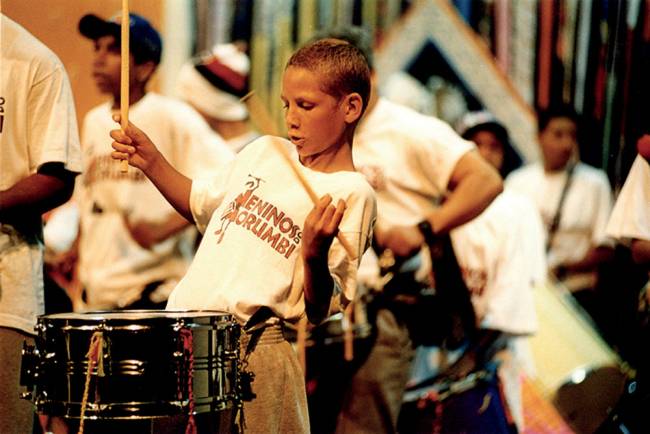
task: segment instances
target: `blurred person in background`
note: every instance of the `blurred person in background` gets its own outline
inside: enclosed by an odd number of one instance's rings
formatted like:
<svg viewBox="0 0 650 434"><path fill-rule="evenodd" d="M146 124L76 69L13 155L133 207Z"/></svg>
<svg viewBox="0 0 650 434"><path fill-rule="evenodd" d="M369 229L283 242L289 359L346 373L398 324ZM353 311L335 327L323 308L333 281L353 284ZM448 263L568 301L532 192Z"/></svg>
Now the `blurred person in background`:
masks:
<svg viewBox="0 0 650 434"><path fill-rule="evenodd" d="M179 97L188 103L201 114L213 130L222 137L233 152L237 153L247 144L260 135L250 124L248 111L246 105L241 100L248 92L248 78L250 67L250 62L248 57L240 46L234 43L215 45L211 52L206 55L195 58L184 65L179 73L176 85L176 92Z"/></svg>
<svg viewBox="0 0 650 434"><path fill-rule="evenodd" d="M510 173L506 179L506 186L530 198L535 204L541 215L546 228L547 261L550 273L566 286L583 308L598 324L602 307L595 290L598 282L598 268L614 259L614 240L606 235L605 228L612 206L612 190L605 172L581 162L578 155L579 117L569 105L551 106L538 114L538 138L542 153L542 161L529 164Z"/></svg>
<svg viewBox="0 0 650 434"><path fill-rule="evenodd" d="M84 153L84 176L74 197L79 207L80 225L78 247L80 280L85 292L85 304L87 309L163 309L171 290L185 273L193 255L195 230L188 221L175 211L140 170L131 167L125 173L111 157L109 133L115 126L111 115L119 109L121 56L119 14L107 20L89 13L79 20L79 32L93 43L92 75L99 90L108 96L108 100L88 112L83 123L81 140ZM159 64L162 52L162 41L157 30L142 16L130 14L129 87L129 118L146 128L165 156L176 168L189 176L205 174L232 160L233 155L219 136L213 132L197 112L184 102L149 91L148 85Z"/></svg>
<svg viewBox="0 0 650 434"><path fill-rule="evenodd" d="M32 433L34 410L30 401L20 399L22 389L19 385L22 347L24 342L33 343L37 316L44 313L43 251L42 214L60 205L69 199L72 193L76 176L81 170L81 154L73 96L67 74L60 60L53 52L21 26L0 13L0 74L0 228L0 431L4 434Z"/></svg>

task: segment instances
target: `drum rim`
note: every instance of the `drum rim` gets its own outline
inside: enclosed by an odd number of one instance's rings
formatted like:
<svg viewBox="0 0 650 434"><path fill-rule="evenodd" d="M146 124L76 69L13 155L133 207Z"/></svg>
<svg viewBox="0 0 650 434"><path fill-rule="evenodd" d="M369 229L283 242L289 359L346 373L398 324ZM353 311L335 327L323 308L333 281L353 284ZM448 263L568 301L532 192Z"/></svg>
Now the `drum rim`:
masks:
<svg viewBox="0 0 650 434"><path fill-rule="evenodd" d="M38 320L80 320L101 321L114 319L115 320L135 320L158 319L187 319L200 318L223 317L233 318L232 314L224 311L212 310L155 310L136 309L132 310L98 310L83 312L68 312L39 315Z"/></svg>

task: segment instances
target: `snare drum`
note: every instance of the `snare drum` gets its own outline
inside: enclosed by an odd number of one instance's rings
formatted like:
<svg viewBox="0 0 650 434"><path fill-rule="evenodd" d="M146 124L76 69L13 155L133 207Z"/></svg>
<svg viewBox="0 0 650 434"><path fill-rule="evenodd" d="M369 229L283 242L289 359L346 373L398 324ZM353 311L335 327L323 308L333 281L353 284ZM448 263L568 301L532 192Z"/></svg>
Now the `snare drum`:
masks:
<svg viewBox="0 0 650 434"><path fill-rule="evenodd" d="M27 397L35 404L37 412L49 415L80 419L84 392L88 392L84 418L93 419L145 419L183 414L187 415L236 409L238 400L239 362L239 326L230 314L208 311L166 311L128 310L111 312L69 313L39 316L36 328L37 334L34 347L26 347L23 353L21 382L28 388ZM89 364L87 356L92 338L97 332L101 332L101 347L100 358L92 369L90 381L86 391L86 377Z"/></svg>

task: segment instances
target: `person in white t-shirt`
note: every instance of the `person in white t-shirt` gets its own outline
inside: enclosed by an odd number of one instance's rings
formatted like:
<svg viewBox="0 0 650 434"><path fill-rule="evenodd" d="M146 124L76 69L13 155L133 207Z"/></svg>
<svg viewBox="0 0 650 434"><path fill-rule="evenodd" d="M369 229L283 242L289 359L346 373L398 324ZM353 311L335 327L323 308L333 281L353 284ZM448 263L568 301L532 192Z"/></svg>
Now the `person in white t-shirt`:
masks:
<svg viewBox="0 0 650 434"><path fill-rule="evenodd" d="M400 419L401 432L414 432L426 424L437 423L443 432L459 430L471 431L470 427L482 426L486 431L497 432L497 428L488 426L487 409L479 415L461 401L469 395L451 393L448 400L436 401L431 397L438 397L449 384L466 382L463 391L472 389L486 395L490 389L483 389L480 381L473 384L466 379L478 372L498 372L498 387L502 387L508 407L504 412L513 418L519 431L523 431L523 414L520 379L522 372L530 368L526 338L538 329L532 290L546 280L546 268L543 225L534 204L526 197L505 189L480 216L450 232L453 248L472 302L481 336L476 344L464 346L444 355L439 346L421 346L417 348L408 391ZM488 112L470 112L462 118L458 131L461 136L476 143L480 154L501 173L507 175L520 160L512 147L506 129ZM491 411L499 412L500 394L496 393L491 398Z"/></svg>
<svg viewBox="0 0 650 434"><path fill-rule="evenodd" d="M612 192L607 176L603 171L580 162L577 157L578 116L570 106L554 106L538 114L538 136L543 158L541 162L529 164L511 173L505 181L508 187L531 198L537 206L547 230L547 259L549 271L563 283L594 318L598 322L597 298L595 292L598 274L598 267L612 259L614 241L604 233L612 205Z"/></svg>
<svg viewBox="0 0 650 434"><path fill-rule="evenodd" d="M435 234L445 234L480 214L502 190L502 182L497 172L478 155L473 144L459 137L449 125L433 117L423 115L411 109L392 103L373 92L373 97L355 135L353 153L357 169L365 175L377 194L378 215L373 242L386 259L393 255L396 263L404 263L403 272L414 263L420 264L420 250L425 242L423 229L428 228ZM344 380L344 395L336 426L337 432L356 433L372 433L395 432L398 417L413 355L413 345L405 318L397 314L392 301L388 301L377 310L375 324L376 336L367 358L358 360L361 365L349 382ZM329 36L345 40L361 49L372 66L372 49L368 34L362 28L351 28L326 31ZM380 279L380 268L371 255L365 255L368 273L360 279L365 286L374 287ZM438 204L443 196L447 196L443 205ZM334 406L333 401L320 404ZM402 288L406 293L412 288Z"/></svg>
<svg viewBox="0 0 650 434"><path fill-rule="evenodd" d="M322 322L336 305L344 307L355 298L358 261L368 246L376 212L374 192L361 174L356 173L352 158L352 141L355 127L367 104L370 88L368 65L362 53L344 41L325 39L306 44L290 57L284 72L281 97L285 108L285 121L290 141L266 135L248 145L212 178L192 181L173 169L143 132L130 124L125 134L120 130L112 131L114 158L128 158L130 165L141 168L179 212L196 223L204 235L190 269L169 297L168 309L215 309L232 313L243 327L242 358L255 376L252 384L253 400L244 402L245 431L265 433L310 432L304 377L291 344L282 336L281 322L294 323L305 316L313 325ZM315 205L278 148L292 145L298 153L289 157L295 168L311 187L318 198ZM346 239L352 251L347 253L335 237L337 233Z"/></svg>
<svg viewBox="0 0 650 434"><path fill-rule="evenodd" d="M75 176L81 171L81 156L73 96L67 74L60 60L53 52L21 26L0 13L0 288L0 432L22 434L32 432L34 410L31 403L18 397L22 391L19 385L22 346L24 341L33 342L37 315L44 314L42 214L65 202L72 194Z"/></svg>
<svg viewBox="0 0 650 434"><path fill-rule="evenodd" d="M250 66L250 61L240 45L233 43L215 45L209 54L195 58L183 65L179 73L176 84L176 91L177 95L195 108L215 131L224 139L232 151L236 153L260 135L250 123L247 107L240 99L248 93L248 77Z"/></svg>
<svg viewBox="0 0 650 434"><path fill-rule="evenodd" d="M115 127L111 116L120 106L120 31L119 16L106 20L89 13L80 19L79 32L94 42L93 76L100 91L110 96L110 100L90 110L84 118L81 140L84 154L84 175L75 198L80 210L79 261L79 277L85 292L85 308L89 310L128 309L163 309L172 288L184 276L194 251L193 229L188 221L174 210L141 171L131 168L123 173L118 163L112 160L109 133ZM206 173L232 160L233 155L219 136L213 132L199 114L184 102L148 91L147 86L160 61L162 42L158 33L144 17L130 14L130 100L129 117L147 130L165 156L176 169L190 177Z"/></svg>

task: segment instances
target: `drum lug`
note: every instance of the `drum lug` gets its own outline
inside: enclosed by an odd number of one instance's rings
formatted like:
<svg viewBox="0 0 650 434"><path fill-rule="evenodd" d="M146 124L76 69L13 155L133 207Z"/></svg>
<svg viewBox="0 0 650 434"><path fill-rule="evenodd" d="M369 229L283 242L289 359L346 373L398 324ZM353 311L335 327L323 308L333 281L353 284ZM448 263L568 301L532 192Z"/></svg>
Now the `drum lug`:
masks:
<svg viewBox="0 0 650 434"><path fill-rule="evenodd" d="M39 336L43 334L46 330L46 325L41 322L38 322L35 327L35 330Z"/></svg>
<svg viewBox="0 0 650 434"><path fill-rule="evenodd" d="M21 365L20 384L29 388L32 388L35 384L36 370L39 353L33 345L29 345L25 340L23 343ZM27 392L22 395L28 394L31 399L31 393Z"/></svg>
<svg viewBox="0 0 650 434"><path fill-rule="evenodd" d="M31 392L21 392L20 395L20 399L29 400L27 401L32 401L33 396Z"/></svg>

